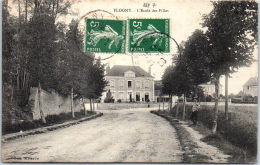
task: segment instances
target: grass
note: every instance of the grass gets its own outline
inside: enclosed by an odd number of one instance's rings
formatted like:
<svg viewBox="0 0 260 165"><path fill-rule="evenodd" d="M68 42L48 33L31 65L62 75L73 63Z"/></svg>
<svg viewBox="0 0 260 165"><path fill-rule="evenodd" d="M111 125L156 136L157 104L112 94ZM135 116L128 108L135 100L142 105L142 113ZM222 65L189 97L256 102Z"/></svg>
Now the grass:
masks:
<svg viewBox="0 0 260 165"><path fill-rule="evenodd" d="M229 120L226 122L224 112L224 107L220 105L220 108L218 116L218 120L217 135L211 135L210 128L211 130L212 124L214 111L213 106L202 105L200 110L198 114L198 119L199 123L201 123L199 127L195 128L201 133L208 136L204 140L208 143L216 146L222 149L227 153L232 155L233 159L232 161L238 163L250 162L254 162L256 158L257 152L257 106L229 106ZM186 113L185 118L188 119L191 113L191 105L186 105ZM178 119L182 117L182 106L179 111ZM176 108L175 106L172 111L175 116Z"/></svg>
<svg viewBox="0 0 260 165"><path fill-rule="evenodd" d="M180 124L173 119L175 118L169 117L173 115L171 114L170 114L166 111L151 111L151 112L167 119L176 130L177 135L181 145L183 152L184 150L183 159L183 163L207 163L209 159L209 157L205 155L203 155L197 152L196 150L198 147L197 143L193 141L192 137L191 137L189 132Z"/></svg>
<svg viewBox="0 0 260 165"><path fill-rule="evenodd" d="M59 124L63 123L67 121L75 120L95 114L95 112L90 112L89 110L86 116L83 110L80 111L82 112L75 112L75 118L73 119L71 115L71 113L62 113L58 115L50 115L46 116L46 124L42 123L41 120L37 120L31 121L33 120L26 120L22 122L18 122L13 124L9 123L4 123L2 127L2 133L3 135L11 133L19 132L20 131L24 131L37 128Z"/></svg>
<svg viewBox="0 0 260 165"><path fill-rule="evenodd" d="M232 156L229 158L229 162L232 163L255 163L256 159L255 156L249 155L248 155L246 151L232 144L232 143L225 139L219 134L212 135L214 134L212 134L210 129L205 126L201 123L199 122L197 126L192 128L197 131L201 134L205 136L205 138L201 139L202 141L208 143L206 144L212 145L218 148L226 154Z"/></svg>

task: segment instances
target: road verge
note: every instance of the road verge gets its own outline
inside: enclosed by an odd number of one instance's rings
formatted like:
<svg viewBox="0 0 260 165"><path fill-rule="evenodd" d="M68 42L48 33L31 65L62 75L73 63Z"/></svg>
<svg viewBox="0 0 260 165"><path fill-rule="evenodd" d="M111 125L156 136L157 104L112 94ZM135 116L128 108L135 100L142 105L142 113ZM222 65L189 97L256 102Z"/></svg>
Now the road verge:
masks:
<svg viewBox="0 0 260 165"><path fill-rule="evenodd" d="M35 129L22 132L13 133L5 135L2 136L2 142L4 142L12 140L19 138L22 138L31 135L39 134L44 133L49 131L53 131L58 129L67 127L78 124L82 122L87 121L93 119L94 119L103 115L103 113L97 112L97 113L91 116L90 116L76 120L65 122L61 124L56 124L51 126L43 127Z"/></svg>
<svg viewBox="0 0 260 165"><path fill-rule="evenodd" d="M230 156L223 153L215 147L207 144L200 140L204 137L192 128L188 126L187 122L180 121L171 116L172 115L168 112L164 111L151 111L151 113L155 114L164 118L168 121L169 121L172 126L176 129L177 135L181 145L184 152L183 159L184 157L184 163L228 163L229 158Z"/></svg>

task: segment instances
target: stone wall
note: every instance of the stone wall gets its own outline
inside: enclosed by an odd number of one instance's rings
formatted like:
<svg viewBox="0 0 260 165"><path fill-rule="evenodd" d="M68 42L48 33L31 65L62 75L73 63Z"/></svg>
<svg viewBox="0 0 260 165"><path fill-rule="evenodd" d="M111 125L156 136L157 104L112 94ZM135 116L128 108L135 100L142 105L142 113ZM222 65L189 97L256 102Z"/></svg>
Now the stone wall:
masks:
<svg viewBox="0 0 260 165"><path fill-rule="evenodd" d="M56 91L52 90L51 92L48 92L44 90L41 90L41 99L42 109L45 116L52 115L57 115L63 113L70 113L71 111L71 101L69 96L66 97L64 96L59 95ZM39 103L38 98L38 88L31 88L31 94L29 100L31 107L33 119L34 120L40 119ZM83 109L82 103L83 102L78 99L76 100L74 100L74 110L75 112L79 112L82 108ZM88 111L90 108L89 103L84 103L85 107Z"/></svg>

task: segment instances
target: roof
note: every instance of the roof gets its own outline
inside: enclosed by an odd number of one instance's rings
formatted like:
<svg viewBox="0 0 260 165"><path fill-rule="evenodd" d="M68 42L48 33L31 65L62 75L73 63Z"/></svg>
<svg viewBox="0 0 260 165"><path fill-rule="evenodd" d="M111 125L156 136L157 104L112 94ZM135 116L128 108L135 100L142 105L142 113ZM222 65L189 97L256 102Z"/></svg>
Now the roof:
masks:
<svg viewBox="0 0 260 165"><path fill-rule="evenodd" d="M118 76L123 77L125 72L129 71L133 71L134 72L136 77L152 77L151 74L150 74L141 68L142 67L137 66L133 66L119 65L114 65L108 72L106 75L107 76Z"/></svg>
<svg viewBox="0 0 260 165"><path fill-rule="evenodd" d="M252 77L243 85L246 86L258 86L258 77Z"/></svg>

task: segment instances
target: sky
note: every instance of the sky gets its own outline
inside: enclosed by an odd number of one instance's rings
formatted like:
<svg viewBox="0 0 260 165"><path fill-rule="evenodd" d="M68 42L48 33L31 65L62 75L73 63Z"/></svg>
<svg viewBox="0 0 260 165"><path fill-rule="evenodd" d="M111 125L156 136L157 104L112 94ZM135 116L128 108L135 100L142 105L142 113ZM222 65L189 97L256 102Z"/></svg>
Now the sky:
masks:
<svg viewBox="0 0 260 165"><path fill-rule="evenodd" d="M179 43L186 41L189 36L197 29L202 29L201 22L202 24L202 16L209 13L213 8L209 0L164 0L156 2L157 1L142 1L129 0L124 1L120 0L104 1L100 0L94 1L83 0L79 3L73 4L73 9L78 12L80 16L90 11L97 9L102 9L111 12L115 15L122 17L123 19L134 18L170 18L170 36L172 37ZM138 65L147 71L150 65L151 67L151 71L156 80L160 80L166 67L172 64L172 57L177 54L176 47L171 40L171 54L143 54L139 55L126 53L127 54L121 54L115 55L108 60L103 61L103 63L107 63L111 67L114 65ZM229 87L229 93L237 93L241 90L243 85L250 77L254 77L258 75L258 62L254 62L250 67L244 67L240 68L237 72L230 75L228 89ZM156 3L156 8L161 9L166 9L170 11L166 13L141 13L133 12L129 13L125 12L114 12L114 9L137 9L142 8L143 4L147 2L151 4ZM221 93L224 94L225 84L225 79L223 75L220 79L220 82L223 86ZM258 60L257 49L254 53L254 58ZM97 55L101 57L107 57L107 54L101 54Z"/></svg>
<svg viewBox="0 0 260 165"><path fill-rule="evenodd" d="M179 44L183 41L186 41L189 36L197 29L202 29L201 22L202 24L202 16L209 13L212 9L211 1L205 0L162 0L158 1L152 0L111 0L107 1L103 0L70 0L73 2L72 9L74 13L73 15L60 18L60 20L69 23L72 18L78 19L89 12L99 9L110 12L119 19L127 20L129 18L170 18L170 36L176 40ZM172 64L172 57L177 55L177 48L174 42L170 41L170 53L162 54L133 54L129 53L123 54L113 54L113 56L107 60L102 60L103 63L111 66L116 65L138 65L147 71L150 66L151 68L151 73L155 78L155 80L160 80L166 67ZM231 74L229 80L229 93L237 94L242 88L243 84L251 77L254 77L258 75L258 62L254 62L250 67L243 67L238 70L238 72ZM136 12L136 9L144 9L144 3L148 3L151 5L155 4L154 9L164 9L170 12L144 12ZM112 15L102 12L96 12L99 17L103 16L103 19L110 19ZM112 54L97 54L96 54L96 57L106 58ZM131 9L133 12L114 12L120 9ZM224 93L224 76L221 76L220 82L223 86L222 93ZM254 53L254 58L258 61L258 52L257 49ZM84 29L85 24L84 19L81 19L80 24ZM93 15L87 15L86 18L93 18ZM152 5L148 9L153 10ZM115 19L115 16L111 18Z"/></svg>

